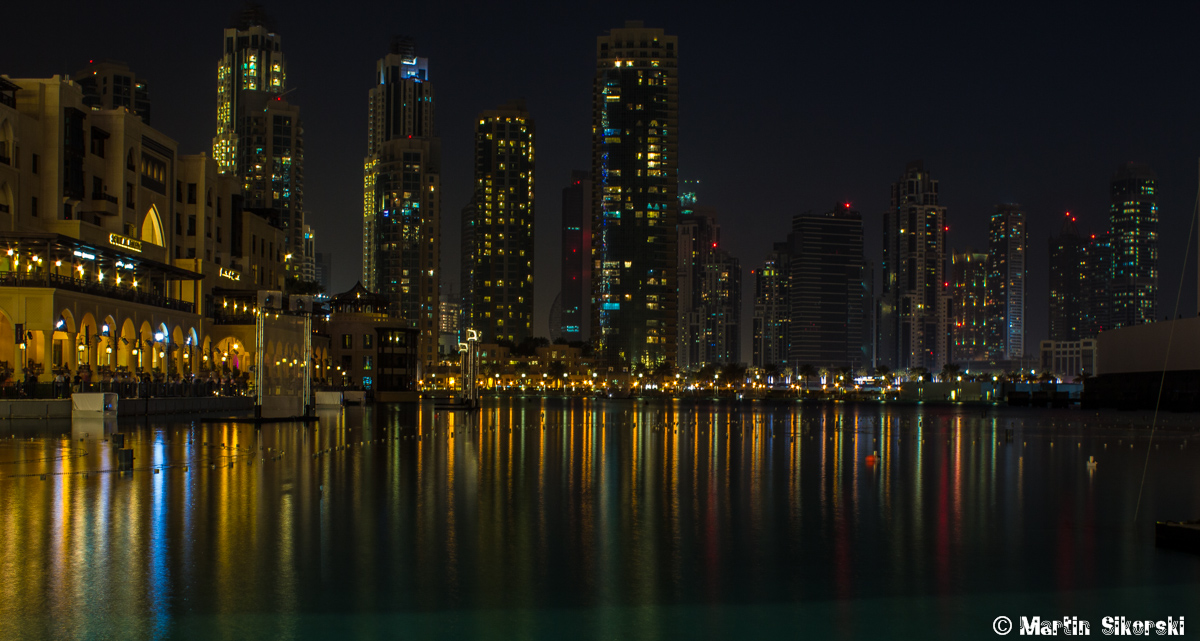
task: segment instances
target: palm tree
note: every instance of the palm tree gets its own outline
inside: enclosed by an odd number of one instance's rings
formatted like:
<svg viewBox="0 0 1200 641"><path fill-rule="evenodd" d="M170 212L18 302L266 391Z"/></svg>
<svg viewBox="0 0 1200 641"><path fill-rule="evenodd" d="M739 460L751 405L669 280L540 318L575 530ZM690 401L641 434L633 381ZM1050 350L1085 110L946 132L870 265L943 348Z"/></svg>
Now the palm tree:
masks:
<svg viewBox="0 0 1200 641"><path fill-rule="evenodd" d="M911 381L918 382L922 381L929 373L927 368L918 366L919 367L913 367L909 369L909 378Z"/></svg>
<svg viewBox="0 0 1200 641"><path fill-rule="evenodd" d="M805 388L808 388L808 379L813 376L816 376L818 373L817 369L811 364L805 364L800 366L798 373L802 378Z"/></svg>
<svg viewBox="0 0 1200 641"><path fill-rule="evenodd" d="M763 368L763 372L767 377L769 383L772 379L780 374L780 369L778 365L774 363L767 363Z"/></svg>
<svg viewBox="0 0 1200 641"><path fill-rule="evenodd" d="M744 383L746 370L746 366L739 363L728 363L721 368L721 376L733 383L740 385Z"/></svg>
<svg viewBox="0 0 1200 641"><path fill-rule="evenodd" d="M957 375L960 370L960 366L953 363L946 363L943 367L941 375L942 382L952 382L956 379Z"/></svg>

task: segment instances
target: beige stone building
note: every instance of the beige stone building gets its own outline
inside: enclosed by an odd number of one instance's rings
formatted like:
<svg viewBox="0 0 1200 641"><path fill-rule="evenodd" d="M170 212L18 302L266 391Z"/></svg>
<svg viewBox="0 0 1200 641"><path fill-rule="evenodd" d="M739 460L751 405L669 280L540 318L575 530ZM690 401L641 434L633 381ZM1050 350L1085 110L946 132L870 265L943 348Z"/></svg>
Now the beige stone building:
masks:
<svg viewBox="0 0 1200 641"><path fill-rule="evenodd" d="M233 343L252 351L253 331L248 345L232 324L215 322L214 290L282 289L285 274L282 232L277 222L243 210L241 190L234 179L218 175L216 162L206 155L180 155L175 141L151 127L126 107L109 109L85 103L85 90L68 78L12 79L0 75L0 363L18 374L27 365L43 376L56 369L125 370L178 374L201 373L217 365Z"/></svg>

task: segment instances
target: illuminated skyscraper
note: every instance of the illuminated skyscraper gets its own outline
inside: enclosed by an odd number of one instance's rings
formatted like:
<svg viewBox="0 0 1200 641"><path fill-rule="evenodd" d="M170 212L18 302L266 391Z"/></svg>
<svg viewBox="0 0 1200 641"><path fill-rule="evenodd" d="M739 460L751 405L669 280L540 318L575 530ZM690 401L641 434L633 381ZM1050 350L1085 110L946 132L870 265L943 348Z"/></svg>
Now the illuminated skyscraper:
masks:
<svg viewBox="0 0 1200 641"><path fill-rule="evenodd" d="M592 150L593 213L592 218L593 301L592 340L600 357L613 366L674 364L676 359L676 251L678 139L677 124L677 38L633 20L597 39L597 63L594 80Z"/></svg>
<svg viewBox="0 0 1200 641"><path fill-rule="evenodd" d="M440 139L433 134L434 92L428 73L428 60L416 57L411 40L399 39L393 42L389 53L376 63L375 86L369 91L368 144L364 162L363 263L363 284L370 290L388 297L390 312L415 324L419 331L418 355L427 365L436 359L440 257Z"/></svg>
<svg viewBox="0 0 1200 641"><path fill-rule="evenodd" d="M506 340L518 343L530 336L533 311L535 128L523 101L515 101L479 115L475 139L475 186L471 219L463 222L470 227L471 242L462 248L469 275L463 280L468 307L464 310L468 326L481 332L484 342Z"/></svg>
<svg viewBox="0 0 1200 641"><path fill-rule="evenodd" d="M762 266L753 272L755 279L755 293L753 327L752 365L757 368L776 364L782 373L789 368L788 345L789 309L788 305L789 279L789 253L787 243L775 243Z"/></svg>
<svg viewBox="0 0 1200 641"><path fill-rule="evenodd" d="M968 362L985 360L987 356L986 341L987 329L985 305L987 294L987 276L988 254L968 250L964 252L955 252L952 257L952 362L962 365Z"/></svg>
<svg viewBox="0 0 1200 641"><path fill-rule="evenodd" d="M1120 167L1110 181L1110 227L1112 256L1110 292L1112 299L1111 319L1115 328L1152 322L1156 319L1157 309L1158 262L1157 232L1159 216L1157 206L1156 175L1147 165L1129 162Z"/></svg>
<svg viewBox="0 0 1200 641"><path fill-rule="evenodd" d="M592 187L588 171L572 171L571 184L562 191L561 298L561 336L569 342L588 340L591 329L591 306L590 302L592 266L590 257L591 239Z"/></svg>
<svg viewBox="0 0 1200 641"><path fill-rule="evenodd" d="M892 185L891 208L884 216L883 243L883 277L880 316L881 362L893 370L906 370L920 366L932 372L940 371L950 355L948 348L948 280L945 273L948 246L946 240L948 229L946 208L938 204L938 182L925 171L921 160L909 163L900 179Z"/></svg>
<svg viewBox="0 0 1200 641"><path fill-rule="evenodd" d="M273 210L285 232L284 252L293 256L287 263L289 272L299 278L305 262L303 192L303 129L298 108L282 98L286 88L286 63L281 47L281 37L271 31L265 14L255 6L236 15L235 25L224 30L223 55L218 67L218 98L217 133L213 140L213 155L222 174L234 173L243 187L244 207L250 210Z"/></svg>
<svg viewBox="0 0 1200 641"><path fill-rule="evenodd" d="M1084 239L1077 232L1074 216L1068 212L1058 235L1049 239L1049 337L1051 341L1079 341L1083 334L1084 312L1084 272L1086 264Z"/></svg>
<svg viewBox="0 0 1200 641"><path fill-rule="evenodd" d="M1094 338L1098 333L1115 328L1112 315L1113 299L1111 293L1111 281L1113 253L1111 232L1102 232L1091 235L1085 242L1084 249L1081 338Z"/></svg>
<svg viewBox="0 0 1200 641"><path fill-rule="evenodd" d="M682 199L685 210L679 217L677 246L678 252L677 274L678 290L678 334L677 363L680 370L694 370L709 364L723 364L740 362L740 263L720 243L720 228L711 209L695 207L694 194Z"/></svg>
<svg viewBox="0 0 1200 641"><path fill-rule="evenodd" d="M793 216L790 237L790 271L788 300L790 309L788 362L794 367L808 365L827 368L845 367L858 369L869 365L869 338L864 336L863 327L867 293L864 283L863 230L861 215L847 204L842 204L823 214L804 213Z"/></svg>
<svg viewBox="0 0 1200 641"><path fill-rule="evenodd" d="M1027 275L1026 258L1028 243L1024 211L1017 204L1000 204L990 218L987 287L988 294L985 303L985 310L987 317L987 332L986 345L990 358L998 360L1014 360L1022 358L1025 354L1024 344L1025 334L1025 296Z"/></svg>
<svg viewBox="0 0 1200 641"><path fill-rule="evenodd" d="M694 195L683 201L684 211L679 215L677 244L678 260L676 271L678 291L677 306L677 366L684 371L696 369L708 364L705 331L707 312L705 304L706 273L708 265L713 261L720 244L720 227L716 222L715 212L709 208L696 208Z"/></svg>

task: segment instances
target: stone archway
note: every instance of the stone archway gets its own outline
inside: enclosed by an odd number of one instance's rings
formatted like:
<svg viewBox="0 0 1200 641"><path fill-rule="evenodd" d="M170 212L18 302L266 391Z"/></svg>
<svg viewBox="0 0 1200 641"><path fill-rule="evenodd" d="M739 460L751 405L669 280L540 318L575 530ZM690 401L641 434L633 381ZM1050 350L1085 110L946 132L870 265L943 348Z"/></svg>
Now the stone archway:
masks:
<svg viewBox="0 0 1200 641"><path fill-rule="evenodd" d="M116 368L124 368L130 372L137 371L137 355L132 352L138 349L137 345L138 337L136 327L132 319L126 318L121 325L114 343L114 351L116 355L115 364Z"/></svg>
<svg viewBox="0 0 1200 641"><path fill-rule="evenodd" d="M94 373L96 369L99 328L98 324L91 312L85 312L80 321L80 326L75 339L77 369L89 369Z"/></svg>
<svg viewBox="0 0 1200 641"><path fill-rule="evenodd" d="M20 375L23 365L13 322L6 310L0 308L0 385L10 380L17 380L24 377Z"/></svg>
<svg viewBox="0 0 1200 641"><path fill-rule="evenodd" d="M120 328L117 323L114 316L108 315L104 319L99 331L99 338L97 342L95 360L100 369L108 371L115 370L117 350L115 343Z"/></svg>
<svg viewBox="0 0 1200 641"><path fill-rule="evenodd" d="M55 320L51 344L50 363L46 370L53 371L68 369L74 369L75 359L75 338L77 327L73 315L69 310L64 308L59 313L59 317Z"/></svg>

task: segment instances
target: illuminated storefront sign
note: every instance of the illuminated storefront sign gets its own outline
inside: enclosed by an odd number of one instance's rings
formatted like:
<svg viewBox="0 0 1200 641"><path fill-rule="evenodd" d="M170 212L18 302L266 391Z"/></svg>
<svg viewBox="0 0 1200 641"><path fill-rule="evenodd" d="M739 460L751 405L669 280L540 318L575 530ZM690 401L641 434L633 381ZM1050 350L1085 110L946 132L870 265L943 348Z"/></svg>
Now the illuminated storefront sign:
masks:
<svg viewBox="0 0 1200 641"><path fill-rule="evenodd" d="M220 268L219 273L220 277L228 279L232 281L240 281L241 273L228 269L224 268Z"/></svg>
<svg viewBox="0 0 1200 641"><path fill-rule="evenodd" d="M112 233L109 238L109 241L112 245L137 252L142 252L142 245L141 241L126 237L118 234Z"/></svg>

